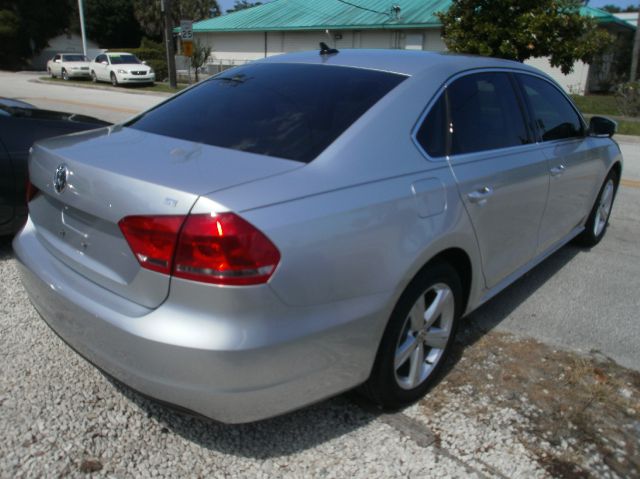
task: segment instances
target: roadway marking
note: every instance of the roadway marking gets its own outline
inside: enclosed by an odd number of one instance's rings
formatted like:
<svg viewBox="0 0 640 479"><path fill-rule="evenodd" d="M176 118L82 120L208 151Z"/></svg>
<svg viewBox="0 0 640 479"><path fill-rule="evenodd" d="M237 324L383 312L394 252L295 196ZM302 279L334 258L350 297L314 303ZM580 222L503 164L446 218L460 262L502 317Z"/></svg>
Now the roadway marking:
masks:
<svg viewBox="0 0 640 479"><path fill-rule="evenodd" d="M636 180L626 179L622 178L624 179L621 179L620 184L623 186L634 188L640 188L640 180Z"/></svg>
<svg viewBox="0 0 640 479"><path fill-rule="evenodd" d="M78 106L89 107L107 110L124 113L129 113L134 114L144 110L145 109L136 109L117 107L99 104L82 102L78 101L47 98L41 97L26 97L22 100L31 101L38 100L53 103L57 103L68 104Z"/></svg>

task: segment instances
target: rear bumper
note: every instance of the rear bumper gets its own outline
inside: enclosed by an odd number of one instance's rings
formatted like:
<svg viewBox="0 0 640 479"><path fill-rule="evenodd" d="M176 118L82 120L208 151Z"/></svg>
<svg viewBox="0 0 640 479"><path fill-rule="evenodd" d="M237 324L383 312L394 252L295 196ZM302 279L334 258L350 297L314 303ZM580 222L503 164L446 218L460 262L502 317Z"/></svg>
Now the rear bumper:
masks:
<svg viewBox="0 0 640 479"><path fill-rule="evenodd" d="M19 262L24 285L34 305L42 317L55 332L81 355L116 379L147 395L223 422L236 423L255 421L283 413L339 393L364 381L369 375L387 312L379 312L385 300L378 296L316 307L291 309L279 302L268 286L253 288L212 288L210 297L221 304L222 314L190 305L192 288L186 289L186 296L180 293L181 285L172 285L178 299L173 301L174 291L164 304L155 310L149 310L113 294L83 278L51 255L41 244L32 223L28 222L25 228L14 240L14 249ZM239 303L220 298L220 294L241 292L251 295ZM238 317L228 317L228 310L238 310ZM264 309L251 311L253 304L261 304Z"/></svg>

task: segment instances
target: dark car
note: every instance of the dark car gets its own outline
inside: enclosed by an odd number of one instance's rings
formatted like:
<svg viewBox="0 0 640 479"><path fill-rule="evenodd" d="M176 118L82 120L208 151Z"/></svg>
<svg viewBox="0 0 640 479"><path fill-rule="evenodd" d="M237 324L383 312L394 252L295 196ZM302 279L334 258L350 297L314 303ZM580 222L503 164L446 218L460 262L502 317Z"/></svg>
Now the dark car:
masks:
<svg viewBox="0 0 640 479"><path fill-rule="evenodd" d="M34 142L38 140L101 127L111 124L88 116L40 109L28 103L18 100L0 98L0 235L14 234L22 225L27 215L27 210L25 198L25 189L27 174L27 159L30 148Z"/></svg>

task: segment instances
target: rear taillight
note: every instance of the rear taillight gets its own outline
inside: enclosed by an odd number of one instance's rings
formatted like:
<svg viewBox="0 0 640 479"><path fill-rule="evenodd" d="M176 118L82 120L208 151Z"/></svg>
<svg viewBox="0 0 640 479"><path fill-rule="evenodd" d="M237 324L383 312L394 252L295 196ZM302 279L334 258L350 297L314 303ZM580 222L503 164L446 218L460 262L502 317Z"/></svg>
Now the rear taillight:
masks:
<svg viewBox="0 0 640 479"><path fill-rule="evenodd" d="M122 219L119 223L121 230L142 267L181 278L202 282L226 285L251 285L265 283L273 273L280 260L279 251L265 235L247 221L232 213L220 213L183 216L133 216Z"/></svg>
<svg viewBox="0 0 640 479"><path fill-rule="evenodd" d="M180 228L184 221L185 216L131 216L123 218L119 223L119 227L133 252L142 267L162 273L169 274L171 270L172 261Z"/></svg>
<svg viewBox="0 0 640 479"><path fill-rule="evenodd" d="M265 283L273 273L280 259L280 253L270 240L254 226L233 213L222 213L214 215L189 215L180 234L173 270L174 276L192 280L225 285L249 285Z"/></svg>
<svg viewBox="0 0 640 479"><path fill-rule="evenodd" d="M27 178L25 187L26 201L27 205L39 192L39 190L30 182L29 178Z"/></svg>

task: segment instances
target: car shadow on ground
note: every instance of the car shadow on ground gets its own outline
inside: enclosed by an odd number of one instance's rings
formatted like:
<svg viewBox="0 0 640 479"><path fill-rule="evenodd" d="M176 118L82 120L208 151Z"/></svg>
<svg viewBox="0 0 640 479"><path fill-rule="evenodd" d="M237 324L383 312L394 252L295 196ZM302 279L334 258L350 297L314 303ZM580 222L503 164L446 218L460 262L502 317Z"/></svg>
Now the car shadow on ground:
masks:
<svg viewBox="0 0 640 479"><path fill-rule="evenodd" d="M364 427L379 417L383 412L368 404L353 391L282 416L254 423L239 425L227 425L171 408L141 395L115 380L108 378L118 391L139 407L148 416L163 426L163 432L172 432L203 447L228 454L257 459L264 459L301 452ZM523 302L533 294L550 278L583 250L570 244L557 252L476 311L463 321L452 355L445 365L436 384L459 363L466 349L476 342L505 319Z"/></svg>
<svg viewBox="0 0 640 479"><path fill-rule="evenodd" d="M442 377L457 365L464 353L465 349L471 346L509 317L515 310L566 265L582 252L588 251L576 245L569 243L517 280L496 296L464 318L461 323L453 350L448 362L443 368Z"/></svg>
<svg viewBox="0 0 640 479"><path fill-rule="evenodd" d="M12 242L14 236L0 236L0 261L7 260L13 257Z"/></svg>

